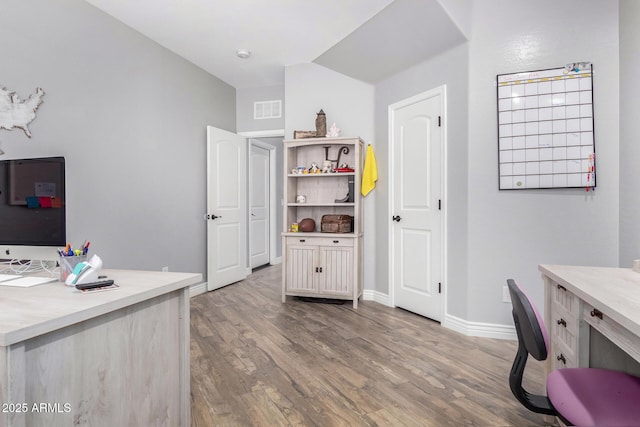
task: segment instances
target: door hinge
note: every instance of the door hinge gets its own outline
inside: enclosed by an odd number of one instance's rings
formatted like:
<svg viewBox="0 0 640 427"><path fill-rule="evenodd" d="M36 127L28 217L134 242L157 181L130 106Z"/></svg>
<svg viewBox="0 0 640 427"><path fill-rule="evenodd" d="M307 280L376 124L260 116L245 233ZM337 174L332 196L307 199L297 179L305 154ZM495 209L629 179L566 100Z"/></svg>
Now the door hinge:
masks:
<svg viewBox="0 0 640 427"><path fill-rule="evenodd" d="M438 284L438 292L439 294L442 293L442 284L440 281Z"/></svg>
<svg viewBox="0 0 640 427"><path fill-rule="evenodd" d="M441 127L441 118L442 120L441 116L438 116L438 127Z"/></svg>
<svg viewBox="0 0 640 427"><path fill-rule="evenodd" d="M441 199L439 199L438 202L438 210L442 210L441 201Z"/></svg>

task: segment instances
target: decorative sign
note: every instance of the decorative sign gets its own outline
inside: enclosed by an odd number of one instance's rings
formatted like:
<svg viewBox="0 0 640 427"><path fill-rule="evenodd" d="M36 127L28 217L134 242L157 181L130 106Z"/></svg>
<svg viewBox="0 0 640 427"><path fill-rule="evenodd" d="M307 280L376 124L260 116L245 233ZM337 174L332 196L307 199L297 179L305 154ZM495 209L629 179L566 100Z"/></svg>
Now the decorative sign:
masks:
<svg viewBox="0 0 640 427"><path fill-rule="evenodd" d="M562 68L501 75L497 76L499 180L499 189L571 188L582 187L588 190L595 188L595 151L592 83L592 65L588 63L574 63Z"/></svg>
<svg viewBox="0 0 640 427"><path fill-rule="evenodd" d="M27 137L31 138L31 133L28 128L28 124L34 120L37 110L42 103L42 98L45 93L41 88L37 88L35 96L31 95L27 100L21 100L15 92L0 86L0 129L12 130L15 127L23 130Z"/></svg>

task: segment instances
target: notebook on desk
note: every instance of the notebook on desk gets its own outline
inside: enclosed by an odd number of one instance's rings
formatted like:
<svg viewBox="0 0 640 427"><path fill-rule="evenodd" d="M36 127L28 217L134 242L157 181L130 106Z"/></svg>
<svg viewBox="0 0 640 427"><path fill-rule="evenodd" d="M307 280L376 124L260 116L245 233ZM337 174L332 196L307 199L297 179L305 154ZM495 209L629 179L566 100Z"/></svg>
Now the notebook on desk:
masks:
<svg viewBox="0 0 640 427"><path fill-rule="evenodd" d="M21 275L11 274L1 274L0 272L0 282L11 280L22 277Z"/></svg>
<svg viewBox="0 0 640 427"><path fill-rule="evenodd" d="M28 287L39 285L51 282L57 280L56 278L52 277L28 276L17 276L17 275L12 278L6 279L0 278L0 286ZM9 276L7 275L0 275L1 276Z"/></svg>

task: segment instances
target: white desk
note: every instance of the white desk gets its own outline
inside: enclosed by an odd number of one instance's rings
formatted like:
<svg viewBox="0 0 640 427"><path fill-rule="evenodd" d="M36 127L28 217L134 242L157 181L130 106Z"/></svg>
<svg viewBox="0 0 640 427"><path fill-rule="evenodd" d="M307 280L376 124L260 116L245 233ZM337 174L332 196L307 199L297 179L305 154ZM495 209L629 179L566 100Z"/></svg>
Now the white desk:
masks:
<svg viewBox="0 0 640 427"><path fill-rule="evenodd" d="M2 287L0 291L0 405L0 426L42 426L83 425L102 426L151 425L190 426L189 349L189 286L202 280L200 274L109 270L104 273L119 285L119 289L85 294L57 282L26 288Z"/></svg>
<svg viewBox="0 0 640 427"><path fill-rule="evenodd" d="M595 352L590 339L592 329L600 333L636 361L640 363L640 274L628 268L615 268L548 265L540 265L538 269L542 272L545 288L545 322L550 334L551 350L547 362L547 373L554 369L565 367L586 367L594 365L591 355Z"/></svg>

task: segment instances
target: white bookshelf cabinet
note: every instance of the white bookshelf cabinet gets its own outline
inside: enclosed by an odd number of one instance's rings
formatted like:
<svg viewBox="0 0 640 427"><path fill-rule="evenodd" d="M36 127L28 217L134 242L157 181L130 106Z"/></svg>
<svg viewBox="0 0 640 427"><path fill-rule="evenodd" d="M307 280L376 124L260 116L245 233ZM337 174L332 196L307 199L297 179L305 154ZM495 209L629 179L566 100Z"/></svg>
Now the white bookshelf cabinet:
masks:
<svg viewBox="0 0 640 427"><path fill-rule="evenodd" d="M363 290L362 257L363 223L362 197L360 190L364 143L359 137L342 137L338 138L317 138L284 140L284 204L282 244L283 250L283 270L282 301L286 302L286 296L297 296L352 300L355 309ZM328 214L350 215L353 219L351 233L331 233L321 232L321 217ZM314 161L322 170L323 162L328 159L333 161L334 168L346 163L354 172L298 173L298 168L309 169ZM313 232L292 232L292 224L298 224L305 218L314 219L316 226ZM298 196L306 196L303 203Z"/></svg>

